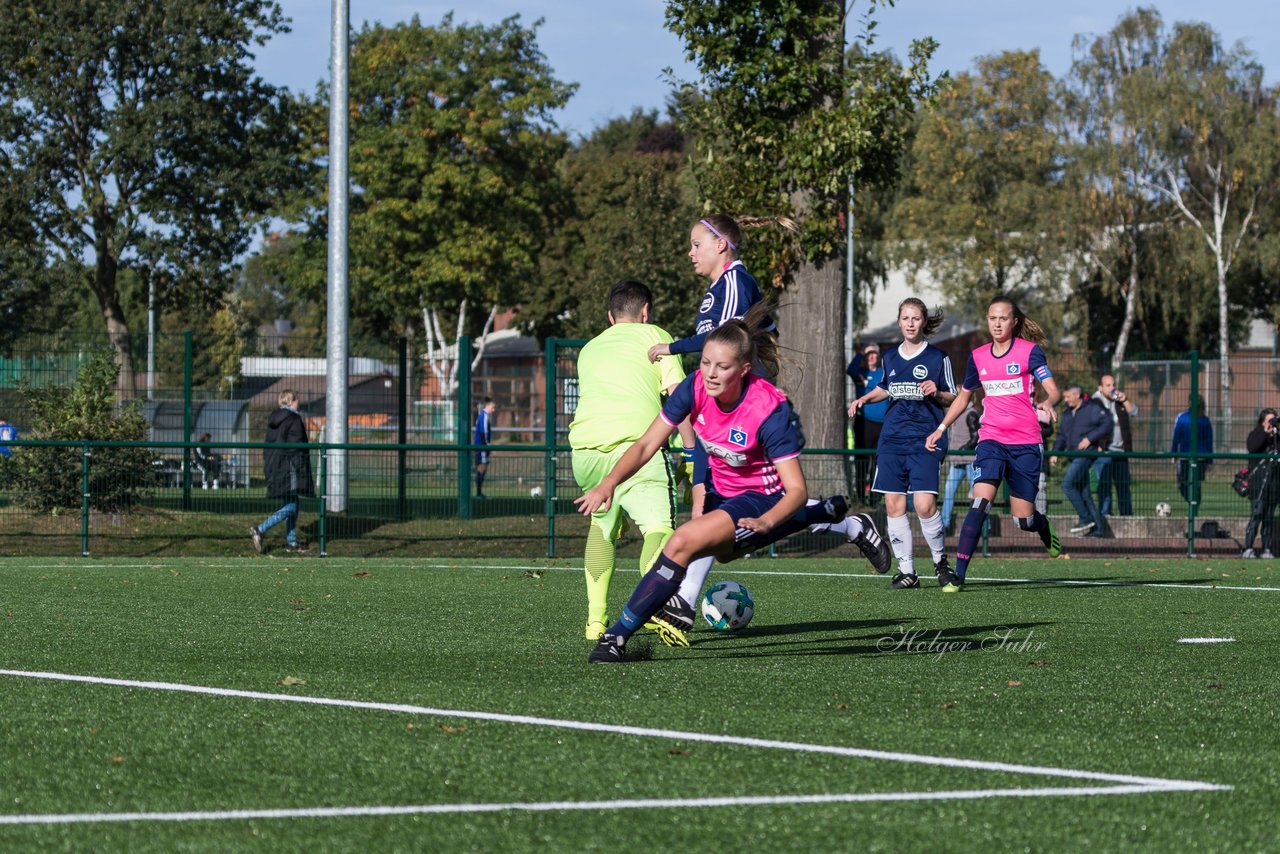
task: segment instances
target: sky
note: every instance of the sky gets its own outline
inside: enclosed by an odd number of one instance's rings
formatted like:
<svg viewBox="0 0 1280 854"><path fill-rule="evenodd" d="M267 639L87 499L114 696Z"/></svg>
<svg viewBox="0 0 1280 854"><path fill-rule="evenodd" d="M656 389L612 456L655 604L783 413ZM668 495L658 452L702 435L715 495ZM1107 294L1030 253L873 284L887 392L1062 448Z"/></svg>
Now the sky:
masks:
<svg viewBox="0 0 1280 854"><path fill-rule="evenodd" d="M351 22L358 29L364 21L394 24L418 15L423 24L436 24L453 8L456 22L493 24L518 13L527 24L542 18L537 41L559 80L581 84L568 106L555 117L561 129L583 137L612 118L629 115L635 107L663 110L670 90L662 71L670 66L684 79L695 78L678 39L664 28L664 0L469 0L464 4L418 0L349 0ZM904 57L912 39L928 35L941 43L930 66L934 72L968 70L976 57L1006 50L1039 48L1044 65L1055 75L1062 76L1070 69L1074 35L1106 33L1133 4L1088 0L1060 4L1039 0L897 0L896 6L879 11L876 46ZM277 0L292 23L292 32L275 38L257 52L256 70L270 83L309 93L328 75L331 0ZM1153 3L1169 26L1176 21L1207 21L1229 47L1240 41L1257 55L1271 84L1280 78L1280 4L1272 0L1219 0L1213 3L1165 0ZM853 0L855 17L866 11L868 0Z"/></svg>

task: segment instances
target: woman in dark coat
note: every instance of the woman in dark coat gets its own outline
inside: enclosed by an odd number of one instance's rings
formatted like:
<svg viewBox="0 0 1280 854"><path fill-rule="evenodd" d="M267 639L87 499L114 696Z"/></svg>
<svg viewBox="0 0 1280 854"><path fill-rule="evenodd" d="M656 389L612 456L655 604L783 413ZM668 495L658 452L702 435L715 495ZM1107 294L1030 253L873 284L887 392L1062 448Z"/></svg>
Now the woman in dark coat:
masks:
<svg viewBox="0 0 1280 854"><path fill-rule="evenodd" d="M283 506L260 524L250 528L250 534L255 550L259 553L264 553L263 534L277 524L286 521L286 547L290 552L305 549L298 541L296 530L299 496L315 496L309 451L303 448L271 447L264 450L264 465L268 497L283 500ZM304 444L308 441L305 423L297 411L297 394L287 389L280 392L278 399L280 406L268 419L265 441L274 445Z"/></svg>
<svg viewBox="0 0 1280 854"><path fill-rule="evenodd" d="M1251 516L1245 532L1243 558L1259 557L1265 559L1272 559L1272 533L1276 507L1280 502L1280 468L1277 464L1278 431L1276 410L1264 407L1259 414L1257 424L1247 437L1246 446L1249 454L1268 454L1267 458L1251 460L1248 473L1249 495L1251 502ZM1260 527L1260 551L1256 555L1252 545Z"/></svg>

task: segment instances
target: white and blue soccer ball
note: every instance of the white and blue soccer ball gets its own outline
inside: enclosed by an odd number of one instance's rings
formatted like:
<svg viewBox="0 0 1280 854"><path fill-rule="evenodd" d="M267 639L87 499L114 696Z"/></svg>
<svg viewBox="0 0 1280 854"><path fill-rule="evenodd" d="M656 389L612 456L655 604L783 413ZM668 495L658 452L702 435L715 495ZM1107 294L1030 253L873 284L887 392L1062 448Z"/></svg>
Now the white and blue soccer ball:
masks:
<svg viewBox="0 0 1280 854"><path fill-rule="evenodd" d="M1162 501L1156 504L1155 509L1155 513L1157 517L1167 517L1171 515L1172 510L1171 506L1168 502Z"/></svg>
<svg viewBox="0 0 1280 854"><path fill-rule="evenodd" d="M535 499L541 498L544 493L543 487L539 485L534 485L530 490L530 496Z"/></svg>
<svg viewBox="0 0 1280 854"><path fill-rule="evenodd" d="M754 602L751 595L745 586L733 581L722 581L712 585L703 595L701 603L701 612L706 622L712 629L720 631L731 631L741 629L748 625L754 615Z"/></svg>

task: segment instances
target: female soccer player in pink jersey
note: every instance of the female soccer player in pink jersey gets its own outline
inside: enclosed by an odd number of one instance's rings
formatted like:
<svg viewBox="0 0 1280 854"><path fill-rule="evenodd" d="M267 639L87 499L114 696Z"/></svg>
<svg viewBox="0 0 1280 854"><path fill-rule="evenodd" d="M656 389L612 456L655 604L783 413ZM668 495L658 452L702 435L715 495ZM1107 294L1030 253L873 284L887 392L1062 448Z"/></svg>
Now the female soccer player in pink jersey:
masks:
<svg viewBox="0 0 1280 854"><path fill-rule="evenodd" d="M1052 558L1061 553L1060 543L1046 516L1035 508L1043 449L1038 411L1056 421L1055 405L1062 399L1041 346L1046 340L1042 329L1021 310L1012 298L1002 295L992 299L986 315L992 342L971 352L963 385L938 427L926 438L925 445L931 452L938 447L951 423L962 415L974 391L984 390L983 411L973 470L973 504L965 518L958 538L955 568L950 579L939 578L945 592L959 591L984 521L1002 479L1009 485L1012 515L1019 529L1037 532ZM1033 381L1038 382L1047 398L1035 404Z"/></svg>
<svg viewBox="0 0 1280 854"><path fill-rule="evenodd" d="M710 474L704 514L680 526L667 542L654 568L644 575L615 623L600 639L588 660L593 663L614 663L623 661L626 641L677 592L692 560L709 555L726 562L807 528L812 521L806 508L807 490L799 459L804 437L798 419L783 393L766 379L751 372L757 356L766 363L777 363L777 341L761 327L765 307L760 303L741 320L732 320L711 331L703 346L699 370L680 384L644 435L631 446L601 483L574 501L585 515L610 504L615 489L663 447L676 428L688 416L709 456ZM889 550L869 516L859 515L839 520L843 532L883 573L890 563Z"/></svg>

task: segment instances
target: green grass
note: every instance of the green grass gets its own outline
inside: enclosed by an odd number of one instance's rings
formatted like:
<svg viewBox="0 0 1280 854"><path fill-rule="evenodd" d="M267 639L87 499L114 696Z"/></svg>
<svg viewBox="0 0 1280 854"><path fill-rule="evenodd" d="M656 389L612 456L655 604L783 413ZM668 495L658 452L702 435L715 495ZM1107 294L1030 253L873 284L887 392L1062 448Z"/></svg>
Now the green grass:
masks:
<svg viewBox="0 0 1280 854"><path fill-rule="evenodd" d="M215 821L0 825L0 850L599 850L749 846L767 850L1264 850L1280 837L1280 760L1273 661L1280 574L1268 561L974 561L967 591L948 596L933 586L897 593L849 558L750 560L716 573L748 584L759 607L753 625L737 634L696 631L691 650L654 647L622 666L587 666L581 574L567 562L285 559L0 560L0 668L204 686L268 694L467 710L1222 784L1228 791L1152 791L1143 794L667 808L473 812L390 816L250 818ZM209 811L390 805L489 804L1098 787L1107 782L541 726L445 714L324 706L0 675L2 815ZM638 576L620 571L612 598L620 607ZM1179 645L1190 636L1231 636L1235 644Z"/></svg>

